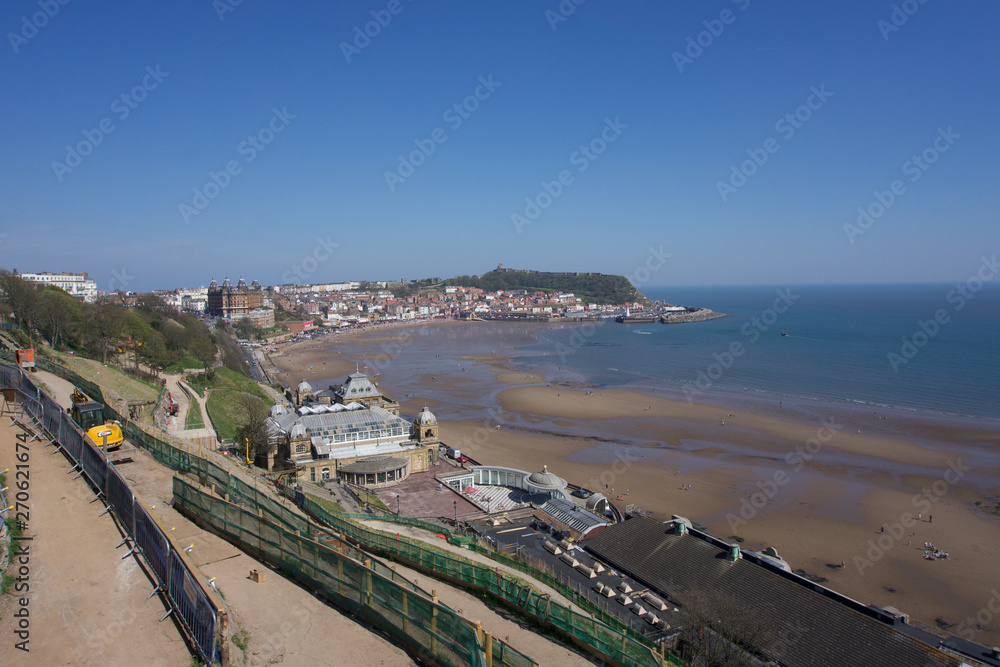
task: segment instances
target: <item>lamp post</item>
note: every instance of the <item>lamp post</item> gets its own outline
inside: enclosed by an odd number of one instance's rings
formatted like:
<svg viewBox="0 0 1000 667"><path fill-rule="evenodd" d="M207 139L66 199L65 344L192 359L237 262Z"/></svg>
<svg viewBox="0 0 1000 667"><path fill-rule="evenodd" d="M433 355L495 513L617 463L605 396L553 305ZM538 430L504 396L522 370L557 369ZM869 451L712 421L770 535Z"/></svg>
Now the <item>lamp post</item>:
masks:
<svg viewBox="0 0 1000 667"><path fill-rule="evenodd" d="M453 501L454 510L455 514L455 524L457 528L457 501Z"/></svg>
<svg viewBox="0 0 1000 667"><path fill-rule="evenodd" d="M400 496L397 492L396 496L397 502L397 516L400 516Z"/></svg>

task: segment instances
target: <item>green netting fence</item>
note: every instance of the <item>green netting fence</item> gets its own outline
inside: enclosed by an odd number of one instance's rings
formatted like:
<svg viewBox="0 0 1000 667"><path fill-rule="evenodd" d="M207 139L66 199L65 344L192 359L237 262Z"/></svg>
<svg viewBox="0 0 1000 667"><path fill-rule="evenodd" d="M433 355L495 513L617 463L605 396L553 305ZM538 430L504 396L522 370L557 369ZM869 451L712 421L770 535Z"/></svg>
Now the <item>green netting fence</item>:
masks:
<svg viewBox="0 0 1000 667"><path fill-rule="evenodd" d="M527 565L481 548L477 550L560 591L592 614L584 614L570 609L499 570L411 539L365 528L346 514L331 512L306 496L302 506L305 511L340 533L348 541L365 550L395 559L466 588L485 592L518 609L541 624L556 630L587 650L626 667L659 667L663 665L686 665L678 658L667 653L661 661L658 646L550 575ZM298 531L308 539L327 539L331 535L272 498L269 488L259 489L243 481L216 463L147 433L139 425L124 418L106 401L101 388L66 367L46 361L42 367L65 377L79 386L95 400L102 402L111 415L124 424L126 436L171 469L197 476L203 483L213 486L218 494L249 507L251 512L292 533ZM384 516L379 519L412 525L443 534L453 542L465 541L438 527L418 520Z"/></svg>
<svg viewBox="0 0 1000 667"><path fill-rule="evenodd" d="M303 509L347 538L360 544L365 549L405 563L466 588L485 592L520 610L541 624L557 630L578 644L614 662L630 667L669 665L685 665L678 659L666 654L662 662L652 642L639 640L604 622L595 617L572 610L533 589L530 585L487 565L441 550L437 550L422 542L364 527L342 514L330 512L307 496L303 499ZM538 571L530 571L533 577Z"/></svg>
<svg viewBox="0 0 1000 667"><path fill-rule="evenodd" d="M478 624L474 624L408 581L398 581L372 567L376 561L360 562L344 551L347 545L338 540L325 543L272 523L262 515L210 495L181 478L175 476L173 484L175 506L246 551L253 553L319 592L330 601L386 632L409 650L431 664L454 665L529 667L536 664L532 659L491 636Z"/></svg>

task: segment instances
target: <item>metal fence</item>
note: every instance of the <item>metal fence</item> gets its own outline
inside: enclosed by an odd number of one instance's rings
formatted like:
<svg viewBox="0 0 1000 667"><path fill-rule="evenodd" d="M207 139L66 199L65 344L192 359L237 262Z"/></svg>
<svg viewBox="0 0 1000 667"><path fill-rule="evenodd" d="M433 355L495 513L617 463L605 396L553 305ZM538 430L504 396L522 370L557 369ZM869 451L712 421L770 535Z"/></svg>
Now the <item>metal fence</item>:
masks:
<svg viewBox="0 0 1000 667"><path fill-rule="evenodd" d="M550 627L592 653L606 660L629 667L659 667L663 665L685 665L679 659L666 653L661 659L658 648L650 641L635 638L591 615L580 613L552 600L549 595L538 592L529 585L494 568L443 550L437 550L421 542L364 527L341 514L328 511L306 496L302 506L307 512L365 548L411 565L419 569L452 581L463 587L488 593L536 620L541 625Z"/></svg>
<svg viewBox="0 0 1000 667"><path fill-rule="evenodd" d="M656 667L686 664L613 616L605 612L552 576L526 565L491 552L484 554L540 580L567 595L577 604L592 613L584 614L568 608L494 568L408 538L369 529L352 520L351 515L331 512L306 496L303 509L363 549L388 556L467 588L491 594L599 656L627 667ZM136 423L123 421L126 436L172 469L196 475L203 483L214 487L217 493L266 517L267 521L293 533L297 531L310 540L331 537L329 533L286 507L272 497L268 488L258 489L211 461L179 448L144 431ZM117 415L104 400L99 387L83 379L68 369L59 367L52 369L74 381L81 380L83 388ZM447 531L413 519L405 519L398 522L442 533L452 542L466 542ZM398 518L387 515L378 519L394 521Z"/></svg>
<svg viewBox="0 0 1000 667"><path fill-rule="evenodd" d="M536 664L532 659L491 636L481 625L473 623L410 582L396 579L392 571L377 563L330 534L322 541L272 522L259 513L205 493L180 477L174 477L173 489L175 506L246 551L253 553L318 591L327 599L386 632L409 650L431 664L454 665L529 667ZM273 512L272 516L284 515L296 525L309 522L294 513ZM314 535L321 537L321 531L313 530Z"/></svg>
<svg viewBox="0 0 1000 667"><path fill-rule="evenodd" d="M19 394L21 415L38 431L44 432L68 457L104 499L127 537L150 566L160 590L165 593L171 609L192 640L203 661L228 663L228 651L224 641L217 656L216 639L221 614L226 614L220 600L216 599L188 558L166 535L103 452L87 439L81 430L53 399L39 389L22 370L6 364L0 364L0 380L5 388L15 388ZM85 391L94 399L103 402L103 395L99 388L76 376Z"/></svg>

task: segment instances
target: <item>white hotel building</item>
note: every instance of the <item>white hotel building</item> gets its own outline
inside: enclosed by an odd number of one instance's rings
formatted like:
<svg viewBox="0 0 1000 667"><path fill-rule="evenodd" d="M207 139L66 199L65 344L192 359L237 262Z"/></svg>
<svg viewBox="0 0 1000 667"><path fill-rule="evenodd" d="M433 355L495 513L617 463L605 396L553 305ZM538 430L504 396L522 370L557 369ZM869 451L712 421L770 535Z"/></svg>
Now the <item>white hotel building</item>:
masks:
<svg viewBox="0 0 1000 667"><path fill-rule="evenodd" d="M87 273L53 273L49 272L35 273L18 273L15 269L14 273L24 280L44 285L53 285L86 302L92 302L96 300L97 294L97 285L95 281L89 278Z"/></svg>

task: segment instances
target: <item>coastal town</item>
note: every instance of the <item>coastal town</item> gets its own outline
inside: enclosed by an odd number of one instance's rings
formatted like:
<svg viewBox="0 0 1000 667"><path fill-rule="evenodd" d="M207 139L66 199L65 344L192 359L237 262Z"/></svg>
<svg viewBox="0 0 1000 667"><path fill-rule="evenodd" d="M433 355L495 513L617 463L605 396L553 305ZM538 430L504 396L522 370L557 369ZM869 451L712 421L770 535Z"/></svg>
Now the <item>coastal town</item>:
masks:
<svg viewBox="0 0 1000 667"><path fill-rule="evenodd" d="M864 581L860 578L882 555L843 548L865 528L831 520L806 540L787 532L804 519L778 493L792 473L778 469L770 486L753 483L752 465L713 465L737 442L782 462L784 449L805 441L849 457L869 456L880 447L933 467L937 459L883 427L886 415L844 410L817 436L809 416L704 403L684 403L668 393L553 379L543 369L511 363L516 345L529 345L537 332L586 332L602 319L623 339L651 332L641 324L703 321L725 316L707 309L650 301L619 276L511 271L500 267L489 274L448 279L265 286L226 279L195 289L102 293L91 290L86 274L0 272L10 326L0 333L16 427L35 434L82 427L81 408L111 411L126 437L88 460L108 462L108 472L83 470L100 491L117 464L160 474L161 486L140 488L156 497L174 496L170 524L191 519L217 538L258 557L261 542L212 523L218 512L235 512L251 498L231 476L253 480L253 520L278 516L290 508L347 536L367 567L385 568L406 587L432 577L432 597L484 592L501 597L532 624L576 645L597 663L658 666L691 664L759 665L872 664L989 665L999 660L985 645L969 642L963 624L932 626L926 598L916 589L896 596L896 572L884 565ZM970 488L957 503L901 524L884 515L875 547L888 551L908 528L905 558L922 564L929 576L958 577L950 562L989 557L951 546L979 524L962 510L977 498ZM70 426L54 427L30 407L42 390L32 382L62 389ZM303 570L277 551L250 562L251 582L264 583L268 573L301 581ZM515 634L518 645L566 664L568 647L530 628ZM823 492L827 471L806 466L797 500L818 508L832 501ZM76 327L54 328L54 321L120 322L104 339ZM887 505L905 506L906 491L891 489L862 507L883 514ZM530 580L525 593L504 582L497 563ZM72 318L16 319L35 310L63 311ZM494 628L502 614L487 605L480 614ZM452 550L441 581L441 538ZM496 286L497 280L530 280L535 286ZM224 467L228 481L203 471L212 465ZM572 633L583 623L596 629L582 638ZM136 401L139 380L153 393ZM206 514L205 506L245 499ZM112 387L134 386L116 401ZM95 442L88 429L74 446ZM893 598L865 585L876 580ZM191 488L191 477L215 492ZM172 480L157 460L179 473ZM88 401L82 388L107 402ZM612 651L600 634L614 635ZM720 619L703 626L705 612ZM693 326L661 333L702 331Z"/></svg>

